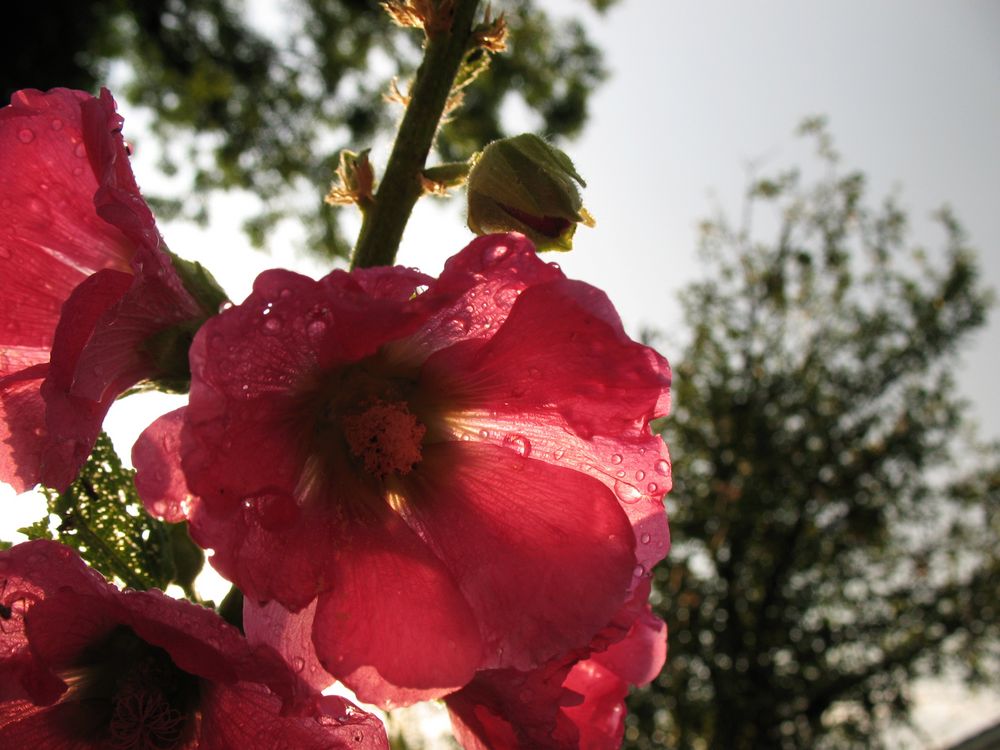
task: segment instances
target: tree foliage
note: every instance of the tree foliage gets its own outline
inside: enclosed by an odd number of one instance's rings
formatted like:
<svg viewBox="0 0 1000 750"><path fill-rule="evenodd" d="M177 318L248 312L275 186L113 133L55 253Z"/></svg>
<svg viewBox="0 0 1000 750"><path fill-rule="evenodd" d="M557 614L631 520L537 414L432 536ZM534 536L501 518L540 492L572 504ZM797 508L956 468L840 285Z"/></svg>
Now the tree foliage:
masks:
<svg viewBox="0 0 1000 750"><path fill-rule="evenodd" d="M376 0L288 0L281 4L281 27L264 31L247 21L245 0L97 0L85 3L57 0L53 3L17 3L10 7L0 38L0 84L4 102L17 88L65 86L94 90L106 81L113 62L124 62L129 70L126 98L153 111L152 127L163 148L163 170L191 177L193 191L155 201L161 215L184 215L206 221L205 196L215 190L250 189L259 200L259 212L246 224L252 240L261 245L278 220L293 215L308 221L313 249L321 253L345 255L349 249L338 228L337 209L322 203L336 169L341 148L363 149L394 126L400 107L383 98L396 78L403 93L419 59L420 34L395 26ZM505 12L509 24L508 51L464 90L464 114L443 127L437 145L444 160L465 159L488 142L505 135L502 109L519 99L541 122L516 124L555 136L575 135L586 120L588 96L605 75L600 54L576 19L554 21L531 0L494 3L494 12ZM580 0L603 12L615 0Z"/></svg>
<svg viewBox="0 0 1000 750"><path fill-rule="evenodd" d="M673 550L655 574L657 609L670 628L668 666L655 684L631 697L630 748L878 748L880 731L890 719L905 719L910 704L908 687L916 676L957 668L968 680L998 679L1000 570L996 541L1000 528L1000 447L969 446L963 440L970 419L953 383L958 351L983 324L991 299L977 280L977 265L958 224L946 209L937 216L946 238L943 254L910 249L906 216L893 199L871 206L862 172L843 173L820 120L804 125L818 139L821 177L810 183L797 170L751 182L742 227L721 218L704 224L706 280L690 286L682 300L692 338L675 367L675 410L665 429L674 459L675 486L670 501Z"/></svg>

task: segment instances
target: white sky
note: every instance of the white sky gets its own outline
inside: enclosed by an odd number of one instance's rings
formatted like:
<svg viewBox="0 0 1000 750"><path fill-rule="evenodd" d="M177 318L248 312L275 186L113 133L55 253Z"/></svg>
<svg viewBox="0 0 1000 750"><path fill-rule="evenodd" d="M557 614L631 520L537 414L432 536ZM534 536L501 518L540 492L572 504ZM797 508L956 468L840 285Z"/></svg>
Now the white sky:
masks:
<svg viewBox="0 0 1000 750"><path fill-rule="evenodd" d="M895 188L915 227L914 239L935 250L941 237L925 219L944 202L952 205L980 253L986 282L1000 289L1000 3L984 0L841 0L837 2L680 0L624 0L603 18L588 10L582 0L540 0L555 13L577 13L589 23L592 37L605 51L613 76L591 100L591 115L584 137L567 148L589 185L584 201L598 220L596 229L578 231L575 251L555 258L569 275L605 288L633 335L644 325L676 332L681 318L675 294L698 273L694 251L696 223L720 204L732 213L739 204L747 163L765 156L777 166L801 156L790 134L805 115L826 114L845 167L867 171L873 199ZM183 224L160 225L172 250L204 261L237 301L247 294L254 275L267 267L286 266L317 276L326 270L298 254L291 230L270 257L250 250L235 226L240 199L224 199L212 228L204 232ZM1000 699L985 694L970 696L955 687L929 684L919 687L920 721L933 748L1000 718ZM422 201L409 227L397 261L433 273L469 240L458 207ZM1000 325L996 316L955 367L962 392L970 399L985 436L1000 438L1000 396L994 384L1000 346ZM113 410L115 444L125 454L146 417L163 408L155 400L134 404ZM126 133L140 143L135 168L139 184L152 193L160 186L153 157L145 158L138 132L144 118L121 103ZM3 525L23 523L4 510Z"/></svg>

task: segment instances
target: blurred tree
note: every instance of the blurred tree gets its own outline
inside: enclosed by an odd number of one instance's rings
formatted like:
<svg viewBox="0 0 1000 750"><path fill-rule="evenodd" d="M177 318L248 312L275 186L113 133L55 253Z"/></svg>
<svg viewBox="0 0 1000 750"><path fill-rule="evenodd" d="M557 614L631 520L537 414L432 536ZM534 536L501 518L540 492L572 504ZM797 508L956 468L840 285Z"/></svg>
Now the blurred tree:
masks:
<svg viewBox="0 0 1000 750"><path fill-rule="evenodd" d="M295 215L308 221L313 249L323 254L346 255L350 248L339 232L336 208L322 204L343 148L362 149L392 126L400 108L383 97L395 77L405 83L419 61L420 34L395 27L377 0L284 0L279 23L265 34L246 20L246 0L90 0L53 0L45 3L12 3L0 32L0 88L4 103L17 88L67 86L93 91L105 81L114 62L128 65L126 98L152 109L152 127L164 148L162 167L169 174L190 175L194 189L183 196L154 201L159 213L206 220L205 195L212 191L246 187L260 200L260 212L246 226L254 243L262 246L270 229L282 218ZM575 19L556 24L531 0L493 2L494 13L505 12L509 25L508 50L466 90L463 116L444 126L437 145L445 160L465 159L488 142L505 135L500 110L519 99L538 120L523 125L555 137L577 134L586 119L588 95L605 76L600 53ZM618 0L579 0L602 12Z"/></svg>
<svg viewBox="0 0 1000 750"><path fill-rule="evenodd" d="M1000 559L996 550L1000 524L1000 446L961 448L969 420L953 381L957 352L984 323L990 299L977 280L977 264L950 212L938 214L948 242L940 264L907 247L907 218L890 198L876 209L866 203L864 174L842 174L820 119L803 126L818 139L823 176L809 184L795 171L751 182L742 226L735 230L724 218L706 223L702 240L707 280L690 286L682 301L692 337L675 369L675 410L664 429L674 456L675 487L669 498L674 549L655 575L655 605L670 627L668 667L653 685L631 697L627 748L879 748L881 731L889 719L906 719L912 679L948 668L973 681L1000 678Z"/></svg>

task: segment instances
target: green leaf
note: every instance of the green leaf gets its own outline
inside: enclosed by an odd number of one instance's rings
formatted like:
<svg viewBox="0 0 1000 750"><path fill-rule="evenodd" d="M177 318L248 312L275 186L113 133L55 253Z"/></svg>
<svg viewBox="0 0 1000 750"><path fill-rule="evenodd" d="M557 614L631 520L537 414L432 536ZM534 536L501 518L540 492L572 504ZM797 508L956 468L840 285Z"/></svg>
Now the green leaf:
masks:
<svg viewBox="0 0 1000 750"><path fill-rule="evenodd" d="M103 431L98 438L92 453L76 481L63 493L48 489L41 490L48 500L48 516L20 531L32 539L54 539L77 550L88 563L108 578L117 578L135 589L164 588L176 577L168 525L151 517L145 512L134 485L134 470L124 469L107 435ZM58 518L57 525L50 522L52 515Z"/></svg>

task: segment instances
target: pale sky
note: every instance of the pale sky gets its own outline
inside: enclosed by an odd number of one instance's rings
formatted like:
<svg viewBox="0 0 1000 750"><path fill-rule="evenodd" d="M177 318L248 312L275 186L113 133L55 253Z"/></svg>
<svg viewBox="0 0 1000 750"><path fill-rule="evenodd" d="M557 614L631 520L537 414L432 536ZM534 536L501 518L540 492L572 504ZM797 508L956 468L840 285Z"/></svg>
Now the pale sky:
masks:
<svg viewBox="0 0 1000 750"><path fill-rule="evenodd" d="M950 203L979 250L986 282L1000 289L1000 5L990 0L865 0L811 1L627 0L601 18L580 0L539 0L554 13L580 14L590 25L592 39L604 49L613 76L591 100L591 116L584 137L566 148L589 185L584 201L599 225L578 231L575 251L555 258L569 275L605 288L633 336L644 326L677 332L681 316L675 294L698 273L694 250L696 223L719 205L733 213L738 205L748 163L767 156L766 164L785 165L804 154L790 135L804 115L826 114L845 167L867 171L873 199L894 188L911 216L916 240L935 250L941 238L926 219L942 203ZM235 198L215 201L222 210L207 233L184 224L161 223L161 231L176 253L203 260L237 301L246 295L257 271L283 265L317 276L327 269L298 255L291 229L270 257L250 250L234 224L242 204ZM920 685L921 723L934 748L1000 719L1000 701L990 695L968 695L953 686ZM397 262L433 273L470 239L457 207L423 202L410 224ZM1000 438L1000 396L993 382L999 364L1000 318L995 313L988 328L955 366L961 390L970 399L985 436ZM167 401L131 402L112 412L112 436L124 455L141 426L135 413L154 415ZM153 193L161 186L153 155L144 155L139 131L144 117L121 102L126 134L140 144L134 165L139 185ZM0 528L23 522L5 511ZM257 11L268 16L279 6L260 2Z"/></svg>

